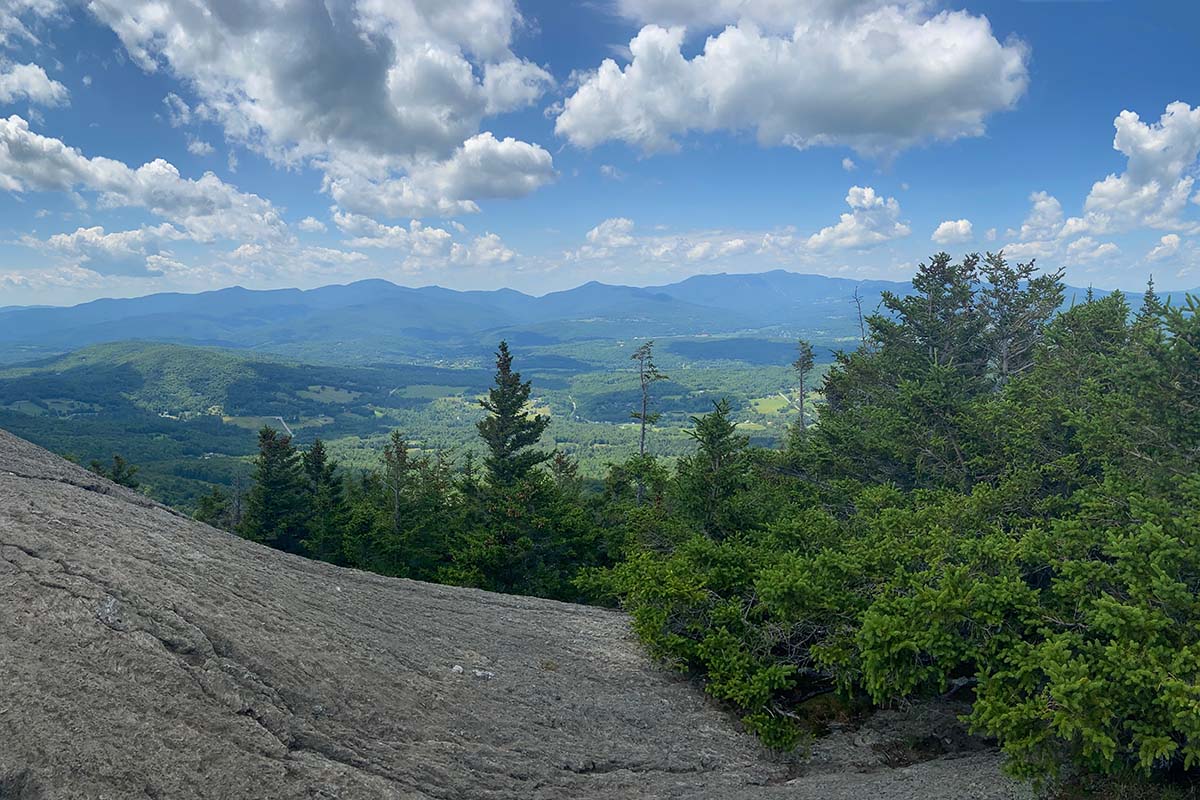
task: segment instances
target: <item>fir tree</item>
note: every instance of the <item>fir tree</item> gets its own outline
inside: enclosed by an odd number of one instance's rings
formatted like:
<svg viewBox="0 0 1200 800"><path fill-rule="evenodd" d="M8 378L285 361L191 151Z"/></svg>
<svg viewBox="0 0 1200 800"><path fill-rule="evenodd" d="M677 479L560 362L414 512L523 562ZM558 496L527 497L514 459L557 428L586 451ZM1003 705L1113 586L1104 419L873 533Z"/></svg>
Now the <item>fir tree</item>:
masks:
<svg viewBox="0 0 1200 800"><path fill-rule="evenodd" d="M247 496L245 514L238 531L244 538L264 543L288 552L299 553L306 534L305 525L307 510L306 476L302 468L301 457L289 436L280 434L272 428L264 426L259 433L259 453L254 462L253 486Z"/></svg>
<svg viewBox="0 0 1200 800"><path fill-rule="evenodd" d="M330 460L322 441L318 438L302 456L302 467L304 471L307 506L306 536L303 542L304 550L313 557L335 563L344 563L342 540L345 525L346 507L342 483L337 476L337 463Z"/></svg>
<svg viewBox="0 0 1200 800"><path fill-rule="evenodd" d="M489 415L478 423L478 430L488 449L484 462L490 484L496 488L511 486L521 480L535 467L551 457L549 452L527 449L537 443L551 420L547 417L531 413L527 407L531 391L531 382L521 382L521 375L512 369L513 358L505 341L501 341L496 356L495 386L490 390L487 398L479 402Z"/></svg>
<svg viewBox="0 0 1200 800"><path fill-rule="evenodd" d="M139 467L129 464L121 455L113 455L111 466L107 468L97 460L93 460L88 467L91 471L117 484L133 489L139 488L140 484L136 477Z"/></svg>

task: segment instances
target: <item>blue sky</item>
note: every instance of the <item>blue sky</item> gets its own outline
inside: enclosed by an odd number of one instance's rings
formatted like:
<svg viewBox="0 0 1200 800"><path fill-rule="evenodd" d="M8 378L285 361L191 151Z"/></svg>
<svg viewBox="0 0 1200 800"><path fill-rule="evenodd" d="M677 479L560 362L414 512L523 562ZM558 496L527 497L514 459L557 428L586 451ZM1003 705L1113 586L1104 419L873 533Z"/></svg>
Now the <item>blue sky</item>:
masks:
<svg viewBox="0 0 1200 800"><path fill-rule="evenodd" d="M0 0L0 305L50 303L234 285L307 287L368 277L463 288L510 286L537 294L592 280L648 286L699 273L778 269L903 280L930 253L1004 250L1012 259L1065 268L1071 283L1139 290L1151 273L1163 289L1200 286L1200 54L1200 4L1189 2L933 2L922 0L342 0Z"/></svg>

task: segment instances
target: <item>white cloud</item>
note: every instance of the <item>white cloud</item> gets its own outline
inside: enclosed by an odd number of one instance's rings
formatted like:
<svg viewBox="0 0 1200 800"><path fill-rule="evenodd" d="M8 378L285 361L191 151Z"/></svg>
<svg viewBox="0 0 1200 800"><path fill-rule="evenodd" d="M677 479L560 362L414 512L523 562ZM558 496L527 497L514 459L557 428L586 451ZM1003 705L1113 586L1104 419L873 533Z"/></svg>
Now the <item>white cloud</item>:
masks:
<svg viewBox="0 0 1200 800"><path fill-rule="evenodd" d="M484 72L483 89L487 100L486 113L494 114L517 110L529 106L545 93L546 89L554 85L553 77L544 69L530 62L517 59L511 59L501 63L487 65Z"/></svg>
<svg viewBox="0 0 1200 800"><path fill-rule="evenodd" d="M101 226L78 229L72 233L56 234L43 241L27 237L21 241L26 245L65 257L75 266L84 268L99 275L146 275L158 271L148 259L152 255L159 255L165 243L186 238L184 234L168 223L163 223L157 226L109 233Z"/></svg>
<svg viewBox="0 0 1200 800"><path fill-rule="evenodd" d="M942 245L960 244L971 241L973 237L973 226L970 220L964 219L944 221L938 225L931 237L932 242Z"/></svg>
<svg viewBox="0 0 1200 800"><path fill-rule="evenodd" d="M848 172L853 171L857 169L857 165L855 161L849 157L844 157L841 163L843 170Z"/></svg>
<svg viewBox="0 0 1200 800"><path fill-rule="evenodd" d="M181 127L190 123L192 115L192 110L188 103L176 94L172 92L167 94L163 99L167 114L169 123L174 127Z"/></svg>
<svg viewBox="0 0 1200 800"><path fill-rule="evenodd" d="M54 191L68 193L88 191L97 193L100 205L107 207L140 207L177 225L195 239L205 241L221 238L236 239L258 239L279 236L285 229L278 213L270 202L254 194L243 193L208 172L198 179L184 179L175 166L159 158L134 169L119 161L103 157L89 158L60 140L33 133L25 120L18 116L0 119L0 189L16 193L31 191Z"/></svg>
<svg viewBox="0 0 1200 800"><path fill-rule="evenodd" d="M1166 259L1171 257L1179 252L1182 241L1181 237L1177 234L1167 234L1162 236L1157 244L1146 254L1146 260L1151 261L1157 261Z"/></svg>
<svg viewBox="0 0 1200 800"><path fill-rule="evenodd" d="M825 228L809 237L808 246L815 249L860 249L875 246L890 240L907 236L911 233L910 228L899 220L900 206L894 197L885 198L877 194L873 188L852 186L845 199L852 211L842 214L837 224Z"/></svg>
<svg viewBox="0 0 1200 800"><path fill-rule="evenodd" d="M426 226L415 219L407 226L389 226L362 215L335 212L334 222L344 233L351 237L345 242L349 247L406 250L418 256L433 257L446 254L454 236L444 229Z"/></svg>
<svg viewBox="0 0 1200 800"><path fill-rule="evenodd" d="M1118 247L1115 243L1109 242L1100 243L1091 237L1083 237L1070 243L1066 249L1066 261L1073 264L1086 264L1115 256L1120 252Z"/></svg>
<svg viewBox="0 0 1200 800"><path fill-rule="evenodd" d="M985 239L989 242L993 242L997 240L998 234L997 228L993 227L988 229L985 233Z"/></svg>
<svg viewBox="0 0 1200 800"><path fill-rule="evenodd" d="M749 244L744 238L736 238L727 240L719 245L717 248L715 256L719 258L739 254L748 250Z"/></svg>
<svg viewBox="0 0 1200 800"><path fill-rule="evenodd" d="M590 230L586 235L588 243L599 248L615 248L628 247L635 244L635 240L632 234L634 223L631 219L622 217L606 219Z"/></svg>
<svg viewBox="0 0 1200 800"><path fill-rule="evenodd" d="M13 46L21 42L35 44L40 41L31 28L41 19L54 17L64 11L64 4L59 0L0 0L0 47Z"/></svg>
<svg viewBox="0 0 1200 800"><path fill-rule="evenodd" d="M471 137L446 160L412 167L406 177L386 178L353 164L336 164L327 166L326 190L341 206L351 212L385 217L426 216L451 216L479 212L475 198L510 198L528 195L555 178L552 156L540 146L509 138L498 140L489 131Z"/></svg>
<svg viewBox="0 0 1200 800"><path fill-rule="evenodd" d="M487 233L475 238L471 245L453 244L451 250L451 261L457 264L476 266L490 266L509 263L516 257L516 253L505 245L500 237L493 233Z"/></svg>
<svg viewBox="0 0 1200 800"><path fill-rule="evenodd" d="M298 222L297 227L302 231L315 233L319 232L323 232L327 230L327 226L322 222L314 217L308 216Z"/></svg>
<svg viewBox="0 0 1200 800"><path fill-rule="evenodd" d="M599 171L602 176L611 180L615 180L619 181L623 180L627 177L621 170L614 166L609 164L603 164L599 167Z"/></svg>
<svg viewBox="0 0 1200 800"><path fill-rule="evenodd" d="M1173 230L1200 230L1200 223L1184 220L1181 216L1194 186L1194 173L1200 153L1200 107L1193 108L1182 101L1169 104L1157 122L1146 124L1133 111L1124 110L1114 121L1116 133L1112 147L1127 157L1126 171L1119 175L1111 174L1094 184L1084 204L1084 216L1067 220L1066 229L1072 233L1086 232L1101 233L1117 232L1143 227Z"/></svg>
<svg viewBox="0 0 1200 800"><path fill-rule="evenodd" d="M1041 239L1050 239L1058 236L1062 228L1064 216L1062 206L1058 199L1044 191L1038 191L1030 194L1031 209L1017 234L1022 240Z"/></svg>
<svg viewBox="0 0 1200 800"><path fill-rule="evenodd" d="M187 148L190 154L202 157L212 155L215 151L212 145L205 141L188 136L188 141Z"/></svg>
<svg viewBox="0 0 1200 800"><path fill-rule="evenodd" d="M22 99L48 106L58 106L67 103L69 93L65 86L57 81L50 79L43 68L35 64L13 64L0 61L0 103L12 103Z"/></svg>
<svg viewBox="0 0 1200 800"><path fill-rule="evenodd" d="M590 147L616 139L650 152L676 150L678 137L692 131L754 131L761 145L818 146L843 145L868 154L892 153L921 142L981 135L986 115L1012 107L1027 87L1027 49L1020 41L998 42L986 18L961 11L936 13L922 1L882 6L878 3L722 2L708 21L735 22L705 41L702 52L689 59L683 53L684 25L705 7L698 3L666 0L626 5L640 19L676 23L676 28L646 24L630 43L631 61L624 68L608 58L568 97L556 122L556 132L577 146ZM776 24L764 30L762 9L770 9Z"/></svg>
<svg viewBox="0 0 1200 800"><path fill-rule="evenodd" d="M854 13L860 13L888 4L912 4L910 0L616 0L616 7L621 14L637 22L704 28L719 27L740 22L751 23L769 30L786 31L795 25L796 21L808 17L831 18L843 18Z"/></svg>
<svg viewBox="0 0 1200 800"><path fill-rule="evenodd" d="M468 176L450 176L478 135L481 121L489 115L522 108L535 101L554 81L544 69L513 54L512 34L524 24L513 0L363 0L336 3L245 0L214 7L189 0L91 0L89 7L95 17L112 28L131 57L145 70L168 69L194 92L199 101L189 113L222 124L226 138L283 164L308 163L327 172L325 188L353 212L400 216L416 213L455 214L473 210L476 198L502 196L503 186L522 194L545 183L550 157L543 149L520 141L509 147L482 147L477 152L485 163L475 164L488 177L512 170L511 158L518 145L537 154L537 176L530 182L528 171L477 184ZM441 196L442 178L467 194ZM181 108L171 110L173 120L186 120Z"/></svg>

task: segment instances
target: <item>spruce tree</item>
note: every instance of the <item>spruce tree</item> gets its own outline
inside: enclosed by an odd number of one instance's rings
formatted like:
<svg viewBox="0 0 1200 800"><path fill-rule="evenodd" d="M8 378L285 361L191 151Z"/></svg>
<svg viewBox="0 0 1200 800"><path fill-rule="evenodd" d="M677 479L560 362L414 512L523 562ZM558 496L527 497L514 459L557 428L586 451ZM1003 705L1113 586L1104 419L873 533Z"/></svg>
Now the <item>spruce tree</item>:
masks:
<svg viewBox="0 0 1200 800"><path fill-rule="evenodd" d="M111 468L107 468L97 460L93 460L88 467L91 471L119 485L134 489L139 488L140 484L136 477L139 468L130 464L120 455L113 455Z"/></svg>
<svg viewBox="0 0 1200 800"><path fill-rule="evenodd" d="M550 421L549 417L531 413L527 408L531 390L531 382L522 382L520 374L512 369L513 358L505 341L500 341L496 357L495 384L485 399L479 402L489 415L477 424L478 430L488 449L484 462L490 484L495 488L512 486L526 476L534 467L550 458L550 453L529 448L538 442Z"/></svg>
<svg viewBox="0 0 1200 800"><path fill-rule="evenodd" d="M247 496L245 514L238 531L244 538L264 543L285 551L299 553L306 534L305 523L308 509L305 474L302 468L301 457L290 436L284 435L265 425L259 432L259 453L254 462L253 486Z"/></svg>
<svg viewBox="0 0 1200 800"><path fill-rule="evenodd" d="M201 496L198 500L194 518L199 521L222 530L233 530L233 502L231 496L220 487L213 487L209 494Z"/></svg>
<svg viewBox="0 0 1200 800"><path fill-rule="evenodd" d="M344 563L342 540L346 518L346 506L342 483L337 474L338 464L330 459L319 437L302 456L302 467L304 471L307 506L306 536L303 542L304 550L313 557L335 563Z"/></svg>

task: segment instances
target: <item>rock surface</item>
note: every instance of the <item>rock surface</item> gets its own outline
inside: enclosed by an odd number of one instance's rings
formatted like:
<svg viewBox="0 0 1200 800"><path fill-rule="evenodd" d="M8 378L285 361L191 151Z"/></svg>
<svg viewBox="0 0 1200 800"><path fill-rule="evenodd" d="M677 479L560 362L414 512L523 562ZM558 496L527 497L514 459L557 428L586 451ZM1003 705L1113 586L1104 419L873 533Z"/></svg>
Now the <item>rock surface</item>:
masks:
<svg viewBox="0 0 1200 800"><path fill-rule="evenodd" d="M199 524L0 431L0 798L814 798L1008 798L1023 792L1000 777L995 751L975 751L901 767L889 766L886 745L900 741L886 715L817 742L811 760L771 757L689 683L651 663L641 651L622 615L604 610L385 578L288 556Z"/></svg>

